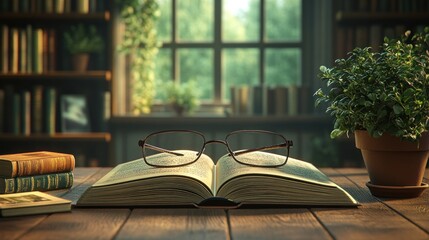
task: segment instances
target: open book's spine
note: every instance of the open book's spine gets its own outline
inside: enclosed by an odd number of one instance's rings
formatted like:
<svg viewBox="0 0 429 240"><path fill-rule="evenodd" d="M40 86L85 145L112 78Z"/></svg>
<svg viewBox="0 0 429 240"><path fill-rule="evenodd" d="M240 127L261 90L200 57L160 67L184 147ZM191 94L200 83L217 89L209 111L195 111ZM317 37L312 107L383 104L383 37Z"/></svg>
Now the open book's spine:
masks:
<svg viewBox="0 0 429 240"><path fill-rule="evenodd" d="M75 159L73 155L64 155L60 156L41 158L32 160L22 161L17 161L13 163L12 171L11 176L4 176L7 177L13 177L28 176L46 174L51 173L68 172L73 170L75 166Z"/></svg>
<svg viewBox="0 0 429 240"><path fill-rule="evenodd" d="M8 178L0 178L0 194L8 193L12 193L34 191L44 191L60 189L69 188L73 185L73 181L74 177L72 172L68 172L64 173L50 174L24 177Z"/></svg>

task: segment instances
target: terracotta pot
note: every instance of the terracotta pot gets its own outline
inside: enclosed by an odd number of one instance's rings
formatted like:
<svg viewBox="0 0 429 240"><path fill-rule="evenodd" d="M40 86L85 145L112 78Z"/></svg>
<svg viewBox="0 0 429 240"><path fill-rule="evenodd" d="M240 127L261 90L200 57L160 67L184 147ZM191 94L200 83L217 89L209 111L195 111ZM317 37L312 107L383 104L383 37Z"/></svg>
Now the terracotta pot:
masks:
<svg viewBox="0 0 429 240"><path fill-rule="evenodd" d="M72 57L73 70L80 72L83 72L87 70L88 65L89 61L89 56L91 56L87 53L81 53L77 54L74 54Z"/></svg>
<svg viewBox="0 0 429 240"><path fill-rule="evenodd" d="M171 106L174 111L175 112L178 117L179 115L179 117L184 115L187 112L184 106L176 104L177 103L172 103Z"/></svg>
<svg viewBox="0 0 429 240"><path fill-rule="evenodd" d="M369 135L367 131L355 131L356 147L360 149L366 166L368 171L371 183L375 185L386 186L421 186L429 154L429 134L425 133L419 141L415 143L404 141L397 137L386 134L378 138L374 138Z"/></svg>

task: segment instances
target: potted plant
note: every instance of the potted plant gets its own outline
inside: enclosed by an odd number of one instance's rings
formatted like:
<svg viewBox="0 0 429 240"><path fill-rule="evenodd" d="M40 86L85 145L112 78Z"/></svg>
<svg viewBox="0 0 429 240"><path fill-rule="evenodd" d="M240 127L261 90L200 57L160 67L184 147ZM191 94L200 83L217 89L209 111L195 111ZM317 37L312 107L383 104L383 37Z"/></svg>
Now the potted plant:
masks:
<svg viewBox="0 0 429 240"><path fill-rule="evenodd" d="M70 26L70 29L64 33L64 40L65 46L68 51L72 56L72 63L75 71L85 71L88 65L90 53L98 53L102 51L104 47L104 43L95 26L94 25L86 26L86 27L82 24Z"/></svg>
<svg viewBox="0 0 429 240"><path fill-rule="evenodd" d="M190 81L183 83L179 83L171 81L165 84L164 93L164 98L167 103L171 106L173 110L178 116L182 116L185 113L189 113L195 110L199 105L199 93L197 85L194 81Z"/></svg>
<svg viewBox="0 0 429 240"><path fill-rule="evenodd" d="M380 52L374 52L369 48L355 48L346 59L337 59L332 69L321 65L319 78L326 83L327 88L316 91L316 106L325 103L326 111L335 118L334 128L330 135L333 138L352 133L355 134L356 147L360 149L371 180L367 184L373 194L377 196L388 197L412 197L419 196L428 185L422 181L429 154L429 136L428 132L429 124L429 28L425 28L424 33L417 33L412 36L409 30L399 39L391 39L385 38Z"/></svg>

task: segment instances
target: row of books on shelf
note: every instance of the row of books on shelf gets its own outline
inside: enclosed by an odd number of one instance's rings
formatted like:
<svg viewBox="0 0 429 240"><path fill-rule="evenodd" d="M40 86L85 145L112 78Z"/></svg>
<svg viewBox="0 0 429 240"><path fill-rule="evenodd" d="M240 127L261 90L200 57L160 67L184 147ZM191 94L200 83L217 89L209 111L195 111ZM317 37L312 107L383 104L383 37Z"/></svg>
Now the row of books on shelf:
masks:
<svg viewBox="0 0 429 240"><path fill-rule="evenodd" d="M86 13L101 12L105 10L105 0L2 0L0 6L0 12L27 13L54 13L58 14L69 13Z"/></svg>
<svg viewBox="0 0 429 240"><path fill-rule="evenodd" d="M307 114L311 113L314 107L313 94L310 87L306 86L298 86L294 85L288 86L278 86L274 87L262 86L241 86L231 86L231 106L233 115L245 115L264 116L268 115L285 116L292 116L300 114Z"/></svg>
<svg viewBox="0 0 429 240"><path fill-rule="evenodd" d="M405 13L410 12L408 13L415 12L424 12L429 10L429 1L425 0L354 0L356 1L349 0L345 1L341 0L336 2L338 5L338 10L346 12L366 12L364 13L372 12L376 13L381 12L400 12Z"/></svg>
<svg viewBox="0 0 429 240"><path fill-rule="evenodd" d="M85 94L58 94L56 87L37 85L30 89L14 89L12 85L8 85L0 90L0 132L24 135L37 134L42 133L53 134L57 132L82 132L99 131L101 132L106 130L106 122L110 114L110 96L109 92L102 93L101 100L107 106L102 109L94 109L94 113L90 116L89 105ZM91 121L91 116L96 117L95 121ZM91 122L96 123L91 126Z"/></svg>
<svg viewBox="0 0 429 240"><path fill-rule="evenodd" d="M41 28L35 28L31 25L27 25L25 28L11 27L7 25L1 25L0 41L1 43L0 56L2 56L0 60L0 72L5 73L41 73L56 70L56 50L57 38L55 29Z"/></svg>
<svg viewBox="0 0 429 240"><path fill-rule="evenodd" d="M40 192L41 191L47 191L72 188L74 179L73 171L75 167L75 157L71 154L43 151L32 152L8 154L0 155L0 216L15 216L33 214L68 211L71 211L71 201L59 198Z"/></svg>
<svg viewBox="0 0 429 240"><path fill-rule="evenodd" d="M359 25L343 27L343 26L338 27L336 35L336 58L344 58L348 52L352 51L356 47L371 47L374 51L378 51L382 45L385 37L392 38L398 38L403 35L407 30L411 30L411 32L422 32L425 26L420 25L411 29L404 25L392 25L373 24L369 25Z"/></svg>

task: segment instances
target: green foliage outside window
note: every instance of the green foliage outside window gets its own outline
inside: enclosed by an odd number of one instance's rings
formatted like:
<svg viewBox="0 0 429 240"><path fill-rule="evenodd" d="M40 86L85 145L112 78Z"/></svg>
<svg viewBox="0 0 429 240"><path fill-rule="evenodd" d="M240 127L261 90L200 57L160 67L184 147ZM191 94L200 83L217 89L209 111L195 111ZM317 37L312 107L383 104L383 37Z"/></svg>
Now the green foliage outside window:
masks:
<svg viewBox="0 0 429 240"><path fill-rule="evenodd" d="M216 40L220 37L215 35L215 0L189 0L176 2L176 19L173 21L172 0L128 0L119 1L122 7L121 15L126 26L126 31L121 49L133 54L134 59L132 67L133 82L130 87L134 89L133 99L134 113L143 113L149 111L153 98L162 99L159 91L154 91L173 79L178 82L186 82L192 79L197 80L199 89L201 93L200 99L209 102L213 101L215 94L215 76L214 48ZM262 51L257 47L237 47L230 45L224 46L230 43L244 44L253 43L280 43L301 42L301 0L275 0L270 1L250 0L245 1L227 0L222 0L221 58L222 60L221 71L222 100L229 101L229 87L236 85L257 85L261 83L260 72L264 68L264 84L271 86L284 86L300 84L301 80L301 48L297 47L266 48ZM265 2L264 37L260 40L260 14L261 2ZM176 50L167 47L161 48L157 55L160 45L158 41L168 44L178 44ZM264 62L260 62L260 54L264 54ZM173 36L173 22L176 26L175 36ZM206 44L195 48L195 44Z"/></svg>
<svg viewBox="0 0 429 240"><path fill-rule="evenodd" d="M198 80L198 85L202 93L200 99L209 102L214 99L214 53L210 44L214 44L216 38L214 28L214 10L215 0L188 0L186 1L177 1L176 32L175 40L177 44L187 43L192 44L204 44L208 46L178 48L175 60L171 50L167 48L160 49L164 53L157 56L157 66L155 75L160 87L171 79L181 82L185 82L192 78ZM223 100L229 101L229 87L235 85L258 85L262 81L259 77L261 63L264 69L265 85L274 86L282 86L299 85L301 81L301 51L300 47L266 48L262 53L265 59L263 63L259 62L261 52L255 47L240 47L228 46L221 49L222 67L221 80L222 82ZM259 41L260 21L260 0L222 0L222 33L221 44L236 43L255 43ZM278 0L274 1L266 1L265 24L264 43L295 42L302 42L301 25L301 0ZM159 37L163 42L168 43L172 42L172 7L171 0L158 0L159 5L162 13L157 26ZM174 60L177 65L174 74L172 69Z"/></svg>
<svg viewBox="0 0 429 240"><path fill-rule="evenodd" d="M160 46L157 37L156 22L160 15L159 7L156 0L125 0L123 1L118 1L121 6L121 17L126 27L123 38L123 43L119 46L120 50L132 56L131 66L132 84L133 91L132 96L133 114L149 113L155 93L155 65L154 60Z"/></svg>

